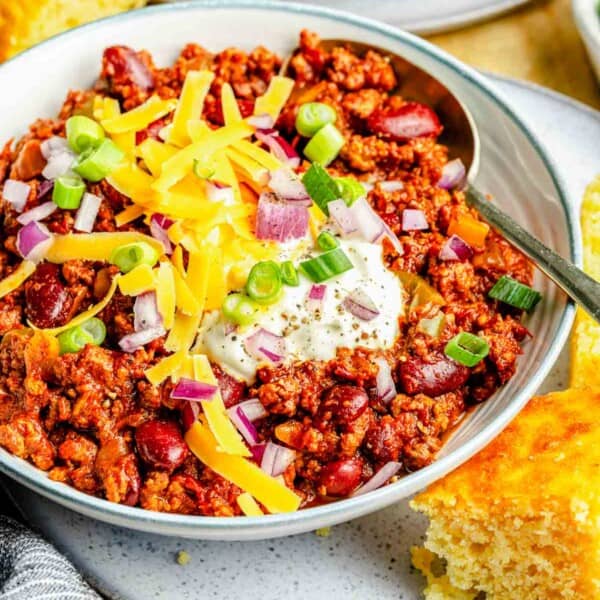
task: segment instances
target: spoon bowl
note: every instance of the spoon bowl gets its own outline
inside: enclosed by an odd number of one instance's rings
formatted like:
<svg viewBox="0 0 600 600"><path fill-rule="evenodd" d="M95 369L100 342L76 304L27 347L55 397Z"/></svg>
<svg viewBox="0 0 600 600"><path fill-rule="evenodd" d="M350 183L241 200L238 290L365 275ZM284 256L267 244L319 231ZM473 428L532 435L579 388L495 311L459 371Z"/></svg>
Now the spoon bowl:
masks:
<svg viewBox="0 0 600 600"><path fill-rule="evenodd" d="M344 47L362 58L368 51L374 51L385 57L393 67L398 83L392 94L427 105L433 109L441 120L444 129L438 140L448 148L448 154L451 159L459 158L464 165L467 176L466 201L485 220L533 261L537 267L598 322L600 322L600 284L586 274L576 266L543 244L493 203L488 201L486 195L474 187L473 183L479 167L480 142L475 121L463 103L440 81L402 56L365 43L341 39L322 39L319 46L327 52L336 47ZM282 73L288 69L289 59L282 65ZM297 49L289 56L294 56Z"/></svg>

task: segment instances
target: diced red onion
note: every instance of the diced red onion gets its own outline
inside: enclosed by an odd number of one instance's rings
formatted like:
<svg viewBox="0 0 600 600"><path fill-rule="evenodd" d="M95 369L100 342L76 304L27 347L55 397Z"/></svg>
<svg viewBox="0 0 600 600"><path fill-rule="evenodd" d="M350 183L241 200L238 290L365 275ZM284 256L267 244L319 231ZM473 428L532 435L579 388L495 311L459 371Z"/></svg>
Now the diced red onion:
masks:
<svg viewBox="0 0 600 600"><path fill-rule="evenodd" d="M328 207L330 217L341 236L347 236L358 231L358 226L354 214L343 200L338 199L328 203L327 208Z"/></svg>
<svg viewBox="0 0 600 600"><path fill-rule="evenodd" d="M78 210L74 224L74 229L78 231L89 233L93 231L94 226L102 200L99 196L86 192L83 196L80 206Z"/></svg>
<svg viewBox="0 0 600 600"><path fill-rule="evenodd" d="M324 284L313 284L311 287L307 296L306 303L308 310L313 312L321 309L325 297L327 286Z"/></svg>
<svg viewBox="0 0 600 600"><path fill-rule="evenodd" d="M400 257L404 254L404 249L400 241L396 235L392 230L387 224L388 223L383 222L384 226L384 233L382 237L378 240L381 241L384 237L388 239L391 243Z"/></svg>
<svg viewBox="0 0 600 600"><path fill-rule="evenodd" d="M70 147L66 138L58 136L53 136L43 141L40 145L40 149L43 156L46 160L49 160L51 156L62 153L67 152L71 152Z"/></svg>
<svg viewBox="0 0 600 600"><path fill-rule="evenodd" d="M425 230L429 228L429 225L425 214L422 210L414 209L404 209L402 215L402 228L404 231Z"/></svg>
<svg viewBox="0 0 600 600"><path fill-rule="evenodd" d="M258 433L255 427L242 409L238 406L233 406L227 410L228 416L249 445L252 446L257 444L259 440Z"/></svg>
<svg viewBox="0 0 600 600"><path fill-rule="evenodd" d="M440 260L449 261L463 261L469 259L473 253L472 249L469 244L457 235L454 234L448 239L442 247L439 254Z"/></svg>
<svg viewBox="0 0 600 600"><path fill-rule="evenodd" d="M249 124L255 127L259 130L271 129L274 125L274 121L271 115L265 113L260 115L252 115L246 119Z"/></svg>
<svg viewBox="0 0 600 600"><path fill-rule="evenodd" d="M272 191L276 193L281 200L294 203L301 204L308 207L312 205L312 201L302 181L297 177L295 173L288 168L283 167L270 173L270 178L269 185Z"/></svg>
<svg viewBox="0 0 600 600"><path fill-rule="evenodd" d="M20 213L22 212L27 202L31 189L29 185L21 181L11 179L7 179L4 184L2 195L3 199L10 203L10 204L14 210Z"/></svg>
<svg viewBox="0 0 600 600"><path fill-rule="evenodd" d="M237 331L238 327L235 323L228 321L227 320L224 324L224 335L227 336Z"/></svg>
<svg viewBox="0 0 600 600"><path fill-rule="evenodd" d="M300 164L300 157L293 147L274 129L266 128L268 129L258 129L255 133L256 138L267 146L276 158L277 158L285 164L293 168L297 168Z"/></svg>
<svg viewBox="0 0 600 600"><path fill-rule="evenodd" d="M142 331L148 329L155 329L162 328L163 324L162 318L158 310L156 295L155 291L149 291L141 294L136 297L133 308L134 316L134 328L136 332Z"/></svg>
<svg viewBox="0 0 600 600"><path fill-rule="evenodd" d="M307 207L278 201L275 195L264 191L259 197L256 221L256 238L283 242L304 237L307 233L309 217Z"/></svg>
<svg viewBox="0 0 600 600"><path fill-rule="evenodd" d="M386 484L389 480L392 477L400 470L402 465L398 462L390 461L383 466L373 477L351 494L352 497L358 496L372 491Z"/></svg>
<svg viewBox="0 0 600 600"><path fill-rule="evenodd" d="M294 460L296 456L295 451L271 442L267 442L261 462L261 469L270 476L275 477L281 475Z"/></svg>
<svg viewBox="0 0 600 600"><path fill-rule="evenodd" d="M58 206L51 201L47 201L21 214L17 217L17 221L23 225L25 225L33 221L40 221L47 217L57 210Z"/></svg>
<svg viewBox="0 0 600 600"><path fill-rule="evenodd" d="M380 243L384 237L388 238L399 255L403 255L404 251L402 245L395 234L391 229L372 208L365 197L356 200L350 208L354 219L358 227L361 237L372 243Z"/></svg>
<svg viewBox="0 0 600 600"><path fill-rule="evenodd" d="M379 183L381 189L385 192L393 192L403 190L404 186L403 182L394 180L384 181Z"/></svg>
<svg viewBox="0 0 600 600"><path fill-rule="evenodd" d="M265 409L260 400L254 398L247 400L243 401L236 405L238 407L243 410L243 411L246 416L250 421L254 421L268 416L268 413Z"/></svg>
<svg viewBox="0 0 600 600"><path fill-rule="evenodd" d="M357 288L346 297L342 303L342 306L349 312L358 318L365 321L370 321L377 317L380 313L377 307L371 298L362 290Z"/></svg>
<svg viewBox="0 0 600 600"><path fill-rule="evenodd" d="M167 255L171 254L173 250L167 231L174 224L173 220L160 213L154 213L151 217L149 226L152 237L153 237L163 245L164 250Z"/></svg>
<svg viewBox="0 0 600 600"><path fill-rule="evenodd" d="M377 396L383 403L387 404L396 396L397 392L392 376L390 365L383 357L377 357L374 362L378 365L379 369L376 379L376 384Z"/></svg>
<svg viewBox="0 0 600 600"><path fill-rule="evenodd" d="M232 205L235 201L233 189L231 186L217 181L206 181L206 192L208 200L212 202L221 202L225 205Z"/></svg>
<svg viewBox="0 0 600 600"><path fill-rule="evenodd" d="M261 443L251 446L250 449L254 461L260 465L262 461L267 443Z"/></svg>
<svg viewBox="0 0 600 600"><path fill-rule="evenodd" d="M244 340L244 346L249 355L259 361L263 361L266 359L275 364L281 362L285 356L286 350L285 339L262 328L261 328Z"/></svg>
<svg viewBox="0 0 600 600"><path fill-rule="evenodd" d="M57 154L53 154L48 160L47 164L42 171L42 175L47 179L53 180L64 175L70 174L72 173L71 168L75 160L75 156L72 152L64 151Z"/></svg>
<svg viewBox="0 0 600 600"><path fill-rule="evenodd" d="M119 340L119 345L122 350L126 352L133 352L147 344L159 338L166 333L163 327L151 328L142 330L125 336Z"/></svg>
<svg viewBox="0 0 600 600"><path fill-rule="evenodd" d="M53 242L53 237L46 226L36 221L31 221L19 229L16 240L16 247L20 254L25 258L36 263L43 259Z"/></svg>
<svg viewBox="0 0 600 600"><path fill-rule="evenodd" d="M171 392L170 397L176 399L188 400L193 402L204 401L208 401L212 400L219 387L214 385L182 377L178 382Z"/></svg>
<svg viewBox="0 0 600 600"><path fill-rule="evenodd" d="M464 165L461 160L457 158L445 164L442 170L442 174L437 184L439 188L445 189L449 190L462 187L465 180L466 170Z"/></svg>
<svg viewBox="0 0 600 600"><path fill-rule="evenodd" d="M50 180L44 180L39 184L37 192L37 199L38 201L42 200L45 196L53 190L54 185L54 181Z"/></svg>
<svg viewBox="0 0 600 600"><path fill-rule="evenodd" d="M352 212L359 229L361 235L367 242L375 243L380 239L384 232L384 225L382 220L376 212L372 208L365 197L356 200L350 208Z"/></svg>

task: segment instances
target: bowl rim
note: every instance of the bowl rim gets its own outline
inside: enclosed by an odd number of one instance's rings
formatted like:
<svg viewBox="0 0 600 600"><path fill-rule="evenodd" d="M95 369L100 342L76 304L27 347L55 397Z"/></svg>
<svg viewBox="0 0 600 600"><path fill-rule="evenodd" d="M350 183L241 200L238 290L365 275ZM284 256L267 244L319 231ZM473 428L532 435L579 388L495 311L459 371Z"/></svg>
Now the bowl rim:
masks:
<svg viewBox="0 0 600 600"><path fill-rule="evenodd" d="M258 517L237 517L230 518L163 513L136 507L130 507L86 494L72 487L50 480L45 472L0 448L0 470L28 488L62 504L89 515L101 514L131 528L147 528L157 525L156 533L170 534L174 527L191 533L205 531L214 539L218 539L218 533L233 530L243 536L256 530L282 527L289 531L303 522L326 521L331 524L346 520L345 513L350 513L352 518L369 513L406 497L397 493L399 481L364 495L290 513L271 514ZM509 106L500 92L481 74L417 36L380 22L343 11L313 5L273 0L190 0L182 2L156 5L104 18L59 34L13 57L0 66L0 72L6 65L45 50L46 46L58 43L64 38L83 35L88 31L120 21L135 21L152 14L206 10L254 9L314 16L353 25L406 44L449 68L478 88L514 123L535 150L548 172L565 215L571 259L577 265L581 264L581 236L577 221L573 218L566 196L566 186L556 171L553 159L549 157L537 138ZM555 336L543 361L527 382L513 397L498 417L487 425L465 444L428 466L405 477L401 481L411 478L411 489L418 490L426 486L433 470L436 480L465 461L491 441L516 415L536 391L554 364L567 339L575 315L575 305L568 299L562 312ZM23 470L19 468L24 462L31 468Z"/></svg>

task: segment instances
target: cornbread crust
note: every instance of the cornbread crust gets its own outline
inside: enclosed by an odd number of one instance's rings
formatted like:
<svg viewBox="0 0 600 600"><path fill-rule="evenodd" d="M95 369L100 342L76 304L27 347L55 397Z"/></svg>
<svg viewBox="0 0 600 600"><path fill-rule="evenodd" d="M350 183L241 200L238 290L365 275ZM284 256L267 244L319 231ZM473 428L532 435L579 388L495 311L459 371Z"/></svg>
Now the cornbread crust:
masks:
<svg viewBox="0 0 600 600"><path fill-rule="evenodd" d="M557 392L533 399L507 429L485 449L461 467L415 498L411 504L413 508L428 515L430 522L425 547L447 561L447 574L452 585L462 590L486 591L488 600L594 599L600 597L600 495L597 484L600 478L600 391L586 389Z"/></svg>
<svg viewBox="0 0 600 600"><path fill-rule="evenodd" d="M582 309L578 307L575 325L571 340L571 365L570 382L572 387L586 385L600 388L600 325L596 322ZM586 187L581 210L581 225L584 242L583 253L583 264L585 272L600 282L600 177L598 177Z"/></svg>
<svg viewBox="0 0 600 600"><path fill-rule="evenodd" d="M18 0L0 0L0 61L6 60L18 52L62 31L89 21L146 5L146 0Z"/></svg>

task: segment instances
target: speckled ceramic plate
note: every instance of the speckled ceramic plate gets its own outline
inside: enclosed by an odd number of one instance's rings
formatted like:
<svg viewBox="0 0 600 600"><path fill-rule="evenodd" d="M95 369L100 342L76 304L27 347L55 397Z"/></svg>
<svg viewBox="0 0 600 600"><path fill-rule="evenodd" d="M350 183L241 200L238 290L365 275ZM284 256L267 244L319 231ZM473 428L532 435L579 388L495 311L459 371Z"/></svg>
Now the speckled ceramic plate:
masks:
<svg viewBox="0 0 600 600"><path fill-rule="evenodd" d="M100 21L63 34L24 53L0 67L0 88L11 92L0 96L0 140L19 134L27 124L38 117L55 115L68 88L90 87L98 70L103 48L117 43L150 49L159 63L170 63L187 40L195 40L214 50L234 44L247 49L261 43L286 56L296 44L299 30L304 27L318 32L324 37L344 38L367 42L397 52L444 81L466 104L479 127L481 146L481 165L476 183L479 189L492 193L499 205L543 242L577 262L580 257L579 233L567 209L565 182L553 161L543 150L537 136L522 122L496 89L484 77L419 38L368 19L310 6L264 1L205 2L166 4ZM369 494L293 513L255 517L216 518L159 513L107 502L46 478L46 473L0 450L0 469L20 482L67 507L106 522L145 531L202 539L234 540L263 539L307 531L360 517L403 499L451 470L489 442L514 417L548 374L566 340L574 312L564 295L538 273L534 282L545 298L526 322L534 337L520 358L516 375L494 395L464 419L433 464ZM40 73L52 72L44 81L44 94L37 93Z"/></svg>
<svg viewBox="0 0 600 600"><path fill-rule="evenodd" d="M306 0L306 3L320 4L337 9L345 10L371 18L381 20L408 31L421 34L442 32L462 27L497 16L526 3L531 0L377 0L373 2L366 2L362 0L326 0L319 2Z"/></svg>
<svg viewBox="0 0 600 600"><path fill-rule="evenodd" d="M373 514L333 528L329 538L318 537L313 533L271 541L236 543L192 541L133 532L104 524L69 511L11 481L10 489L26 518L72 558L83 574L110 598L128 600L183 600L208 599L227 600L243 595L245 600L292 600L345 598L349 600L416 600L424 582L409 567L409 547L421 541L426 521L409 510L406 500ZM576 220L584 187L600 169L600 114L566 98L543 89L507 80L494 79L494 83L510 98L511 105L542 138L565 181L570 212ZM563 388L567 383L568 352L565 351L543 384L541 391ZM180 550L187 550L191 562L184 568L175 563L175 557ZM560 113L560 128L556 128L556 117Z"/></svg>

